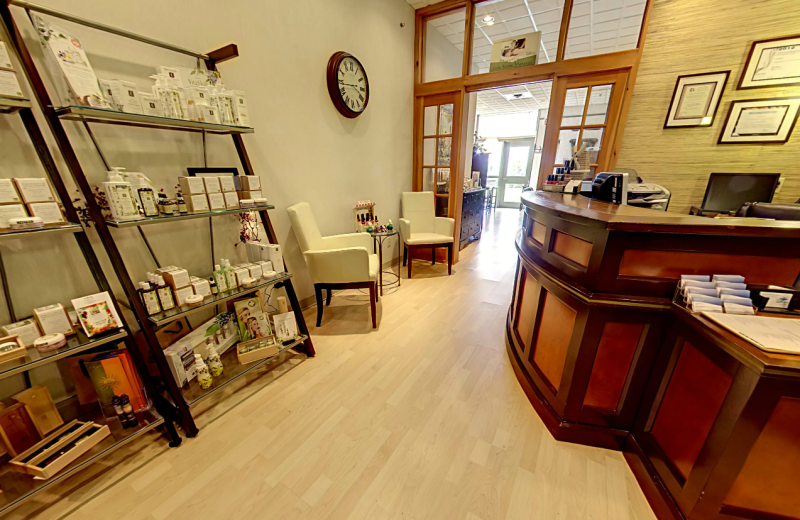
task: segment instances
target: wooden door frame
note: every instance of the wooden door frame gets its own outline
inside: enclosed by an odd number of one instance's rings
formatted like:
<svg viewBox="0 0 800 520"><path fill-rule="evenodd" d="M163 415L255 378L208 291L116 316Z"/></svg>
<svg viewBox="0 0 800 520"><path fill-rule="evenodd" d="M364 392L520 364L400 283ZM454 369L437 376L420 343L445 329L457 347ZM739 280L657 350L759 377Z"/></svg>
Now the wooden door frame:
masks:
<svg viewBox="0 0 800 520"><path fill-rule="evenodd" d="M412 185L415 192L423 188L417 179L418 159L421 163L421 150L417 150L421 130L422 106L422 97L448 93L456 94L461 124L454 119L454 133L459 128L458 155L454 165L451 159L451 181L449 215L456 220L455 228L456 242L460 237L461 212L467 143L468 114L461 109L467 105L466 95L479 90L547 80L553 80L552 91L556 91L560 81L566 81L565 76L572 77L583 74L618 72L626 75L619 107L616 112L614 125L606 127L614 134L603 140L610 145L606 151L607 169L612 169L616 164L636 76L644 46L653 0L647 0L641 26L637 48L629 50L573 59L565 59L569 25L574 0L564 0L556 57L552 62L480 74L470 74L472 54L475 6L489 0L445 0L416 10L415 23L414 68L414 163L412 175ZM444 15L465 8L465 28L462 59L462 77L429 82L424 82L426 20ZM563 98L559 103L555 96L551 96L549 119L555 107L563 107ZM548 136L546 131L541 164L546 164L544 151L548 149ZM459 252L456 248L452 262L458 262ZM540 168L538 184L543 181ZM554 142L551 136L550 141L557 145L557 131Z"/></svg>

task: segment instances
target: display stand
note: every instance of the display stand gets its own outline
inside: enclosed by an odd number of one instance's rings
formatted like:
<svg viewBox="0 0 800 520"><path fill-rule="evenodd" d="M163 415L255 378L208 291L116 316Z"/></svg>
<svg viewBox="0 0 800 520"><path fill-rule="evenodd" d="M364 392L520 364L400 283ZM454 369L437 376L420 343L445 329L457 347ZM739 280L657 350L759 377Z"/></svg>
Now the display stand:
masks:
<svg viewBox="0 0 800 520"><path fill-rule="evenodd" d="M29 371L71 356L97 353L118 348L121 342L130 353L148 396L154 401L155 409L136 414L140 425L134 428L123 428L116 419L105 419L98 405L87 412L85 406L79 406L75 398L69 398L55 405L66 423L72 420L91 421L109 426L110 435L48 480L35 480L31 476L16 472L7 465L0 468L0 515L31 499L47 488L77 472L136 438L155 428L163 428L170 440L170 446L179 446L181 440L170 417L177 416L174 407L156 391L155 383L148 374L145 363L123 316L119 316L124 326L118 330L89 338L80 332L68 338L68 343L64 347L45 353L29 347L22 359L0 364L0 380L21 374L28 389L32 387ZM38 240L47 239L56 234L72 234L81 251L99 292L108 291L114 305L119 306L80 221L78 214L37 123L28 100L0 97L0 113L8 117L19 116L33 145L47 176L63 206L67 222L60 224L49 224L40 229L20 230L5 230L0 233L0 241L13 240ZM13 323L24 317L18 315L12 297L13 291L0 253L0 276L10 319ZM15 39L7 37L5 22L0 28L0 37L11 53L16 53Z"/></svg>
<svg viewBox="0 0 800 520"><path fill-rule="evenodd" d="M145 127L202 133L204 145L206 134L231 134L245 175L255 175L241 135L254 132L252 128L211 124L80 107L55 107L32 58L15 24L9 4L23 8L29 15L33 11L155 46L203 60L208 70L216 70L217 64L238 56L238 48L232 44L207 54L199 53L119 29L20 0L8 0L0 5L0 14L8 27L12 39L19 49L20 57L39 104L46 117L59 148L85 199L89 213L137 320L161 376L160 380L177 408L178 419L187 436L194 437L198 432L190 406L259 366L271 360L265 360L235 370L227 352L221 357L227 366L224 377L210 388L199 393L193 387L195 381L189 383L188 391L179 387L172 375L156 333L158 328L195 311L234 297L243 296L267 285L284 288L296 318L301 339L290 346L312 357L315 353L291 280L291 275L284 276L252 288L221 293L215 299L185 313L169 311L150 317L141 302L110 228L123 225L105 221L95 196L64 127L63 120L81 121L104 162L104 157L97 141L91 131L90 123ZM124 225L137 227L156 265L160 264L141 227L145 224L160 223L164 225L186 218L182 216L125 222ZM278 242L267 212L269 206L257 209L270 243ZM229 211L208 214L210 224L215 216L226 215ZM210 227L212 257L209 267L213 266L213 227ZM240 212L255 211L251 207Z"/></svg>

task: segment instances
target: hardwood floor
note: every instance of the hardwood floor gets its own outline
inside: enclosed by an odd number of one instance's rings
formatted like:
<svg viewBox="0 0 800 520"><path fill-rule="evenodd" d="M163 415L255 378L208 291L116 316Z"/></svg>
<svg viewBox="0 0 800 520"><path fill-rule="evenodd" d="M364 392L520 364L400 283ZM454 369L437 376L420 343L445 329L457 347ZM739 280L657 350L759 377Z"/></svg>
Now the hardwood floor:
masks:
<svg viewBox="0 0 800 520"><path fill-rule="evenodd" d="M504 321L512 290L516 254L512 240L520 222L517 210L496 210L481 241L466 248L448 278L445 265L415 260L413 280L403 280L399 290L389 290L380 301L378 330L371 331L368 296L351 290L335 296L319 328L311 328L318 356L295 364L278 379L266 375L200 417L201 434L173 450L158 436L133 444L53 490L49 509L24 508L11 513L11 518L152 520L213 519L447 520L558 519L631 520L655 518L620 453L553 441L516 382L504 345ZM307 310L309 325L315 323L315 308Z"/></svg>

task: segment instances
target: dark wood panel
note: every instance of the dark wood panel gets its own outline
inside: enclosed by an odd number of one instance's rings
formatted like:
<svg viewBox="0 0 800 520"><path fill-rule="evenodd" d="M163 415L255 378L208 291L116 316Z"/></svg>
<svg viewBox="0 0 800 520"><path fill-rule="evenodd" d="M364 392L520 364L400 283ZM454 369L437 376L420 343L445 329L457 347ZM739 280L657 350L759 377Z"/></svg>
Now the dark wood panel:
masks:
<svg viewBox="0 0 800 520"><path fill-rule="evenodd" d="M552 250L558 255L584 267L588 267L593 245L591 243L560 231L555 231Z"/></svg>
<svg viewBox="0 0 800 520"><path fill-rule="evenodd" d="M632 323L606 322L603 327L586 393L583 402L584 406L613 411L617 409L633 358L640 341L644 325Z"/></svg>
<svg viewBox="0 0 800 520"><path fill-rule="evenodd" d="M544 291L542 307L539 318L533 353L532 361L546 378L555 391L559 389L569 346L576 318L576 311L571 308L549 291Z"/></svg>
<svg viewBox="0 0 800 520"><path fill-rule="evenodd" d="M546 230L546 226L540 223L533 219L532 224L531 238L536 241L539 245L543 245L545 241Z"/></svg>
<svg viewBox="0 0 800 520"><path fill-rule="evenodd" d="M689 343L685 341L663 397L651 431L653 436L673 465L685 479L689 476L721 407L732 382L733 377Z"/></svg>
<svg viewBox="0 0 800 520"><path fill-rule="evenodd" d="M533 330L536 319L536 281L527 270L522 267L520 274L520 284L518 300L519 304L517 309L515 330L523 347L523 352L529 349L531 339L533 334Z"/></svg>
<svg viewBox="0 0 800 520"><path fill-rule="evenodd" d="M780 399L765 426L751 450L742 469L724 500L724 505L741 509L778 515L782 515L787 518L800 519L800 497L797 492L800 481L800 399L784 397Z"/></svg>
<svg viewBox="0 0 800 520"><path fill-rule="evenodd" d="M641 250L628 249L623 253L618 275L628 277L679 280L681 275L686 274L710 275L719 273L721 268L725 271L745 276L747 283L793 285L800 274L800 258L778 258L766 256L679 251Z"/></svg>

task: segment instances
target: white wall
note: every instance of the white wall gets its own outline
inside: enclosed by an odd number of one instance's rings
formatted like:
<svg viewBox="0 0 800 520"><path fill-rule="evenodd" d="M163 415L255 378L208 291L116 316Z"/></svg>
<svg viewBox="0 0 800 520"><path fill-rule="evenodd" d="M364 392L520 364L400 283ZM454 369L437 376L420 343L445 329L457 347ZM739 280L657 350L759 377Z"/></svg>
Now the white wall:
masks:
<svg viewBox="0 0 800 520"><path fill-rule="evenodd" d="M286 213L287 206L303 201L311 203L323 235L353 232L351 207L359 199L373 199L382 220L399 219L400 193L411 188L414 10L403 0L345 0L243 1L225 5L210 0L169 2L144 0L131 4L93 0L45 0L47 6L205 53L233 42L239 46L240 57L218 66L227 87L246 91L255 133L244 137L254 169L261 178L266 198L277 207L270 214L300 299L313 295L313 288ZM68 300L97 290L71 237L23 241L4 241L0 246L12 282L17 315L26 317L35 306ZM169 194L186 167L204 165L200 134L98 125L92 127L111 164L144 172ZM133 80L142 91L153 85L149 77L159 65L195 65L195 59L58 20L52 22L80 35L98 77ZM182 265L198 276L211 274L207 220L144 227L161 263ZM337 113L327 93L325 72L329 57L339 49L352 53L365 65L372 91L367 112L353 121ZM44 176L20 123L4 116L0 121L0 177ZM113 230L131 275L137 280L155 267L135 229ZM92 185L104 181L104 167L79 123L67 122L68 131ZM214 219L217 258L244 259L243 247L236 247L239 226L234 216ZM208 165L241 167L229 136L208 136ZM29 38L29 48L38 55L39 48L24 12L14 7L15 19ZM93 230L91 237L109 277L115 278ZM385 250L385 261L398 253L395 240ZM0 321L8 323L5 307L1 308ZM59 156L63 174L69 176Z"/></svg>

